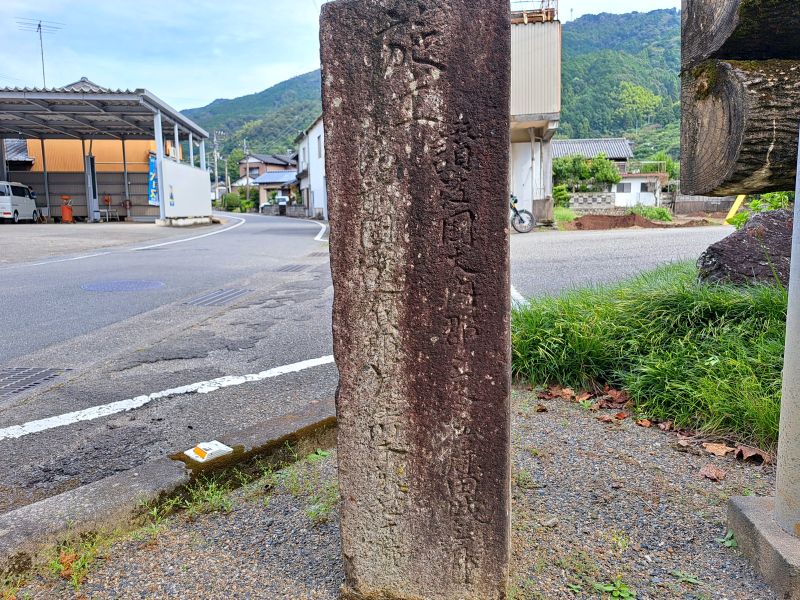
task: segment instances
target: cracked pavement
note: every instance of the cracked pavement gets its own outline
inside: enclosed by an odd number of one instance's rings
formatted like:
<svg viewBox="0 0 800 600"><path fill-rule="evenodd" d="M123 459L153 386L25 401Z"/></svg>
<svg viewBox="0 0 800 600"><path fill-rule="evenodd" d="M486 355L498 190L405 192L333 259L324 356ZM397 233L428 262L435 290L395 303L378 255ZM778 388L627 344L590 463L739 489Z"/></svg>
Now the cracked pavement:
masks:
<svg viewBox="0 0 800 600"><path fill-rule="evenodd" d="M0 369L15 367L72 369L68 373L22 394L0 397L0 429L225 376L249 374L332 354L330 315L333 294L325 243L314 240L320 228L312 222L244 214L245 225L211 236L144 251L118 245L105 256L36 266L20 264L0 268L0 292L6 311L6 324L0 331ZM186 394L157 399L137 409L59 427L17 439L0 439L0 513L103 478L266 420L333 397L337 383L337 368L330 364L204 394ZM611 282L666 262L697 257L704 248L728 234L727 227L674 230L631 230L623 232L548 232L512 237L512 271L514 284L525 295L549 293L578 284ZM89 293L80 288L84 282L142 280L165 282L163 288L124 293ZM192 306L184 303L219 289L250 290L226 306ZM304 267L291 273L278 270L288 264ZM184 235L189 238L212 230L194 231Z"/></svg>

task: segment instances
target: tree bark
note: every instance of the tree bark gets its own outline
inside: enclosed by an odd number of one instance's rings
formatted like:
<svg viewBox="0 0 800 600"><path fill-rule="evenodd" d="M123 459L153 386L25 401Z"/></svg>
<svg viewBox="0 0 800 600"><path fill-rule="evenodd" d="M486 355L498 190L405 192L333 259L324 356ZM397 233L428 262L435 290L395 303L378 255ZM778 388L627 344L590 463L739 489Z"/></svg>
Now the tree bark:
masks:
<svg viewBox="0 0 800 600"><path fill-rule="evenodd" d="M758 62L719 61L711 60L682 74L682 192L691 195L722 196L792 190L795 183L798 129L800 121L800 60L774 60Z"/></svg>
<svg viewBox="0 0 800 600"><path fill-rule="evenodd" d="M800 0L683 0L682 23L682 67L684 71L695 67L709 58L717 58L727 60L747 60L792 59L800 58L800 37L797 33L800 29Z"/></svg>

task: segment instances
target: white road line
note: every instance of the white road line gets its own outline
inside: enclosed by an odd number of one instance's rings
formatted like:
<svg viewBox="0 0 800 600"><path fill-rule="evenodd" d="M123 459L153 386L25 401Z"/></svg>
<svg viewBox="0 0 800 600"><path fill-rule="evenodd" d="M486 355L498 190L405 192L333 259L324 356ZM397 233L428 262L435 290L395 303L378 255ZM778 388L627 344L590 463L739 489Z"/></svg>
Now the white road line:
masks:
<svg viewBox="0 0 800 600"><path fill-rule="evenodd" d="M0 441L8 439L16 439L40 432L73 424L83 421L89 421L115 414L130 411L143 406L155 400L175 396L190 394L206 394L225 388L260 381L333 363L333 355L282 366L258 373L240 376L228 376L153 393L65 414L26 423L21 425L0 429Z"/></svg>
<svg viewBox="0 0 800 600"><path fill-rule="evenodd" d="M212 236L227 232L237 228L245 224L246 220L242 218L229 216L228 218L237 219L239 222L227 228L192 237L155 244L142 247L133 248L131 251L138 251L145 250L172 245L187 242Z"/></svg>
<svg viewBox="0 0 800 600"><path fill-rule="evenodd" d="M227 232L245 224L246 220L239 217L227 216L230 218L238 220L239 222L229 227L200 235L146 246L124 249L113 249L105 252L101 252L73 257L43 261L34 263L22 263L0 267L3 270L26 267L41 266L76 261L114 254L120 254L128 252L134 252L183 243Z"/></svg>
<svg viewBox="0 0 800 600"><path fill-rule="evenodd" d="M514 307L518 307L527 304L527 299L523 296L520 293L512 283L511 288L511 292L512 304Z"/></svg>
<svg viewBox="0 0 800 600"><path fill-rule="evenodd" d="M314 222L321 227L321 230L314 239L316 240L314 241L326 241L328 240L323 240L323 237L327 231L327 227L324 223Z"/></svg>

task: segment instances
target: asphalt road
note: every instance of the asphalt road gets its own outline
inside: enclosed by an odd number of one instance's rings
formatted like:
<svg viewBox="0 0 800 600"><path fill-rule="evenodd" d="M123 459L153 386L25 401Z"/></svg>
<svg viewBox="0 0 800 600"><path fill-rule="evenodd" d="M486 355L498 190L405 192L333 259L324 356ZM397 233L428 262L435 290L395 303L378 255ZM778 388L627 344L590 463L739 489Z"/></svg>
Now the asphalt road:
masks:
<svg viewBox="0 0 800 600"><path fill-rule="evenodd" d="M229 376L256 374L331 354L330 312L333 293L327 257L327 242L314 240L321 229L314 223L275 217L245 216L244 224L188 233L208 236L142 250L122 246L96 257L53 257L50 262L0 267L0 302L5 320L0 332L0 371L13 368L71 369L34 388L0 398L0 512L130 469L147 460L171 454L333 395L338 372L328 359L300 371L200 393L152 397L154 393ZM512 277L522 295L549 293L575 285L613 281L666 262L697 257L706 246L729 233L726 227L696 229L537 233L512 237ZM218 289L247 290L226 306L195 306L187 302ZM90 291L117 281L157 282L136 291ZM138 401L131 410L113 412L114 402ZM30 423L53 418L40 432L30 433ZM79 412L86 420L72 418Z"/></svg>

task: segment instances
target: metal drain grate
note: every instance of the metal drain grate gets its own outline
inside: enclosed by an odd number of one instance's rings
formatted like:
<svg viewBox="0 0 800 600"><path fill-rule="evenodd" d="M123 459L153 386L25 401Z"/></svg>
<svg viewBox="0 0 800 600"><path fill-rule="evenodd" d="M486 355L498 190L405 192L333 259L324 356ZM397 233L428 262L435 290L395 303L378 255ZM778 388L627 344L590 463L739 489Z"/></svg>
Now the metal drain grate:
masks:
<svg viewBox="0 0 800 600"><path fill-rule="evenodd" d="M301 272L305 271L312 267L309 265L295 264L289 264L281 267L277 269L277 272L290 272L294 273Z"/></svg>
<svg viewBox="0 0 800 600"><path fill-rule="evenodd" d="M243 289L222 289L191 300L184 303L186 305L208 307L223 306L251 292L253 290Z"/></svg>
<svg viewBox="0 0 800 600"><path fill-rule="evenodd" d="M325 258L329 257L329 253L327 252L315 252L308 255L311 257L325 257Z"/></svg>
<svg viewBox="0 0 800 600"><path fill-rule="evenodd" d="M16 394L20 394L54 379L72 370L70 369L16 368L5 368L0 370L0 399L4 399Z"/></svg>

